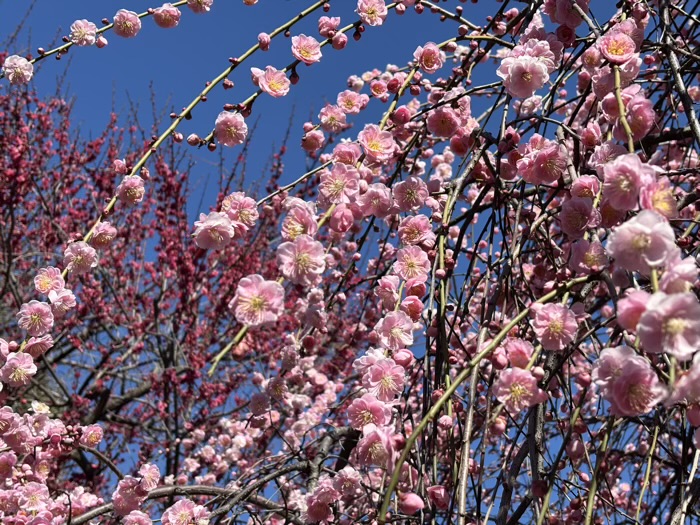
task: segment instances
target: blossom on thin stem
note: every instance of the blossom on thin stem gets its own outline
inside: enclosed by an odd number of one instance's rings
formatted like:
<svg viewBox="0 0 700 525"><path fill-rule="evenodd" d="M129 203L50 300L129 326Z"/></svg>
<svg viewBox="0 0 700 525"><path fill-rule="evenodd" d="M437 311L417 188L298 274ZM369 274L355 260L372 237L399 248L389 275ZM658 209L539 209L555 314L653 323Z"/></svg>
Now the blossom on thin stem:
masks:
<svg viewBox="0 0 700 525"><path fill-rule="evenodd" d="M23 57L16 55L10 55L5 60L2 67L2 72L12 85L21 85L28 84L33 75L33 64Z"/></svg>
<svg viewBox="0 0 700 525"><path fill-rule="evenodd" d="M90 46L95 44L97 36L97 28L95 24L85 19L77 20L69 27L71 31L69 37L72 43L78 46Z"/></svg>
<svg viewBox="0 0 700 525"><path fill-rule="evenodd" d="M136 36L141 29L141 21L137 13L124 9L119 9L115 15L113 21L114 26L113 31L116 35L126 38L131 38Z"/></svg>
<svg viewBox="0 0 700 525"><path fill-rule="evenodd" d="M268 323L274 323L284 310L284 288L278 282L265 280L261 275L255 274L242 278L239 282L234 298L229 302L229 308L233 310L236 318L241 323L253 327Z"/></svg>

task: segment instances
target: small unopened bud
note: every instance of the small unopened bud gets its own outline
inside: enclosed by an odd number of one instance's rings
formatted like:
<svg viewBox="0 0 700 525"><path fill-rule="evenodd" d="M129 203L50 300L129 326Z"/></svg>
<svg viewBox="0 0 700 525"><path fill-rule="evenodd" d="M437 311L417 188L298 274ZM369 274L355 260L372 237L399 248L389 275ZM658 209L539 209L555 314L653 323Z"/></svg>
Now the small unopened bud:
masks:
<svg viewBox="0 0 700 525"><path fill-rule="evenodd" d="M222 85L224 89L230 89L234 87L234 82L227 78L223 80Z"/></svg>
<svg viewBox="0 0 700 525"><path fill-rule="evenodd" d="M270 46L271 40L271 36L270 38L269 34L263 32L258 35L257 40L258 38L258 43L262 51L268 51Z"/></svg>
<svg viewBox="0 0 700 525"><path fill-rule="evenodd" d="M97 39L96 42L96 46L99 48L103 48L107 46L108 45L108 41L107 40L104 36L100 35Z"/></svg>
<svg viewBox="0 0 700 525"><path fill-rule="evenodd" d="M181 143L184 139L184 138L183 134L179 132L176 132L172 135L174 142L179 143Z"/></svg>
<svg viewBox="0 0 700 525"><path fill-rule="evenodd" d="M193 133L187 137L187 143L192 146L197 146L199 145L201 141L200 137L197 134Z"/></svg>
<svg viewBox="0 0 700 525"><path fill-rule="evenodd" d="M345 33L336 33L331 40L331 44L333 48L337 50L341 50L345 48L349 39Z"/></svg>

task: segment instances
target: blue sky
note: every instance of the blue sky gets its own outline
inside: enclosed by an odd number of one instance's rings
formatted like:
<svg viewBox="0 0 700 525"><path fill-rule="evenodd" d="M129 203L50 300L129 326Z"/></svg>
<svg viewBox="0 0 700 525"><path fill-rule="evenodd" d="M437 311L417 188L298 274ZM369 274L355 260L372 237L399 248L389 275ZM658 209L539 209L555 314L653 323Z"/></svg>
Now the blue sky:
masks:
<svg viewBox="0 0 700 525"><path fill-rule="evenodd" d="M75 98L73 117L74 128L86 134L101 132L113 109L119 114L123 125L129 124L130 100L138 104L140 124L148 129L152 122L150 85L155 93L155 107L168 113L186 106L204 86L205 81L214 77L228 66L228 57L239 55L255 43L259 32L269 32L312 3L299 0L261 0L256 6L246 7L241 0L216 0L210 13L198 16L185 7L179 27L167 30L158 28L151 19L144 19L142 30L136 38L124 39L108 32L109 45L105 49L73 47L61 61L49 58L39 63L35 77L35 86L41 95L48 96L56 92L57 79L65 75L62 92L66 98ZM248 158L249 175L260 173L275 145L279 145L285 133L291 112L295 113L295 123L290 140L290 151L285 160L288 180L292 180L305 171L305 161L299 145L302 134L301 125L305 119L315 118L325 101L334 102L337 93L345 89L348 76L376 68L383 70L388 62L402 66L410 60L416 47L428 41L439 42L456 35L457 23L439 21L439 17L428 12L418 15L410 8L403 17L391 12L382 28L368 28L358 43L350 39L347 49L338 52L326 46L321 63L299 69L300 81L284 99L276 99L263 95L256 101L249 125L259 119L257 135ZM100 19L111 18L119 8L141 12L153 4L132 0L102 0L98 2L83 0L36 0L14 43L6 51L11 54L35 53L38 46L49 49L60 42L74 20L86 18L101 26ZM224 103L238 103L255 91L250 79L250 67L285 66L291 62L290 39L280 36L273 41L270 52L256 54L230 77L237 85L231 90L215 89L207 102L197 108L191 121L186 121L181 129L185 136L193 132L205 136L210 130ZM5 42L25 17L27 2L0 0L0 42ZM203 188L196 180L216 170L217 155L189 148L198 166L193 174L193 188ZM333 1L329 16L341 16L341 25L356 21L354 0ZM466 17L475 23L484 23L487 7L494 11L500 6L495 0L475 5L464 3ZM323 13L318 11L292 29L292 35L303 33L317 37L317 20ZM368 112L354 118L358 125L368 122L368 118L378 119L385 105L373 100ZM217 189L208 187L205 203L213 204ZM232 166L238 151L228 150L227 166ZM209 211L190 209L193 216L200 211ZM453 9L459 3L445 4Z"/></svg>

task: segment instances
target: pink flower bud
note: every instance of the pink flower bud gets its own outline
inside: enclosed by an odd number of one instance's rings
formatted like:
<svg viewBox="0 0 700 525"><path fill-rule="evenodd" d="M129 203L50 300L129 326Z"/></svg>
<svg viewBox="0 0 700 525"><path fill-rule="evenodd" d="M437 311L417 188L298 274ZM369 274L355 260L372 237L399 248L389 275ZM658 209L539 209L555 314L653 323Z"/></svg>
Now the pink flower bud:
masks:
<svg viewBox="0 0 700 525"><path fill-rule="evenodd" d="M398 505L399 511L403 513L408 515L412 515L419 511L423 509L425 505L422 499L416 493L411 492L400 494L399 499Z"/></svg>

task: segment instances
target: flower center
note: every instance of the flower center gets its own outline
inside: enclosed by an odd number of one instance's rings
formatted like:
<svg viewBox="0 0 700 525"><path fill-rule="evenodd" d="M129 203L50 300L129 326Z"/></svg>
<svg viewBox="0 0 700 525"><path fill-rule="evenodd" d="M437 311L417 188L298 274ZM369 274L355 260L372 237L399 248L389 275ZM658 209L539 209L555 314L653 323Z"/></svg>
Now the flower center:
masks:
<svg viewBox="0 0 700 525"><path fill-rule="evenodd" d="M641 233L636 235L632 241L632 247L636 250L641 252L641 251L645 250L650 246L651 242L651 237L645 233Z"/></svg>
<svg viewBox="0 0 700 525"><path fill-rule="evenodd" d="M517 404L527 393L527 389L522 385L518 383L515 383L510 386L510 396Z"/></svg>
<svg viewBox="0 0 700 525"><path fill-rule="evenodd" d="M665 335L672 336L676 336L682 333L685 329L687 325L687 320L680 318L672 318L667 320L664 324L663 329Z"/></svg>
<svg viewBox="0 0 700 525"><path fill-rule="evenodd" d="M550 321L548 327L551 334L556 336L561 334L563 330L564 326L562 321L558 319Z"/></svg>

